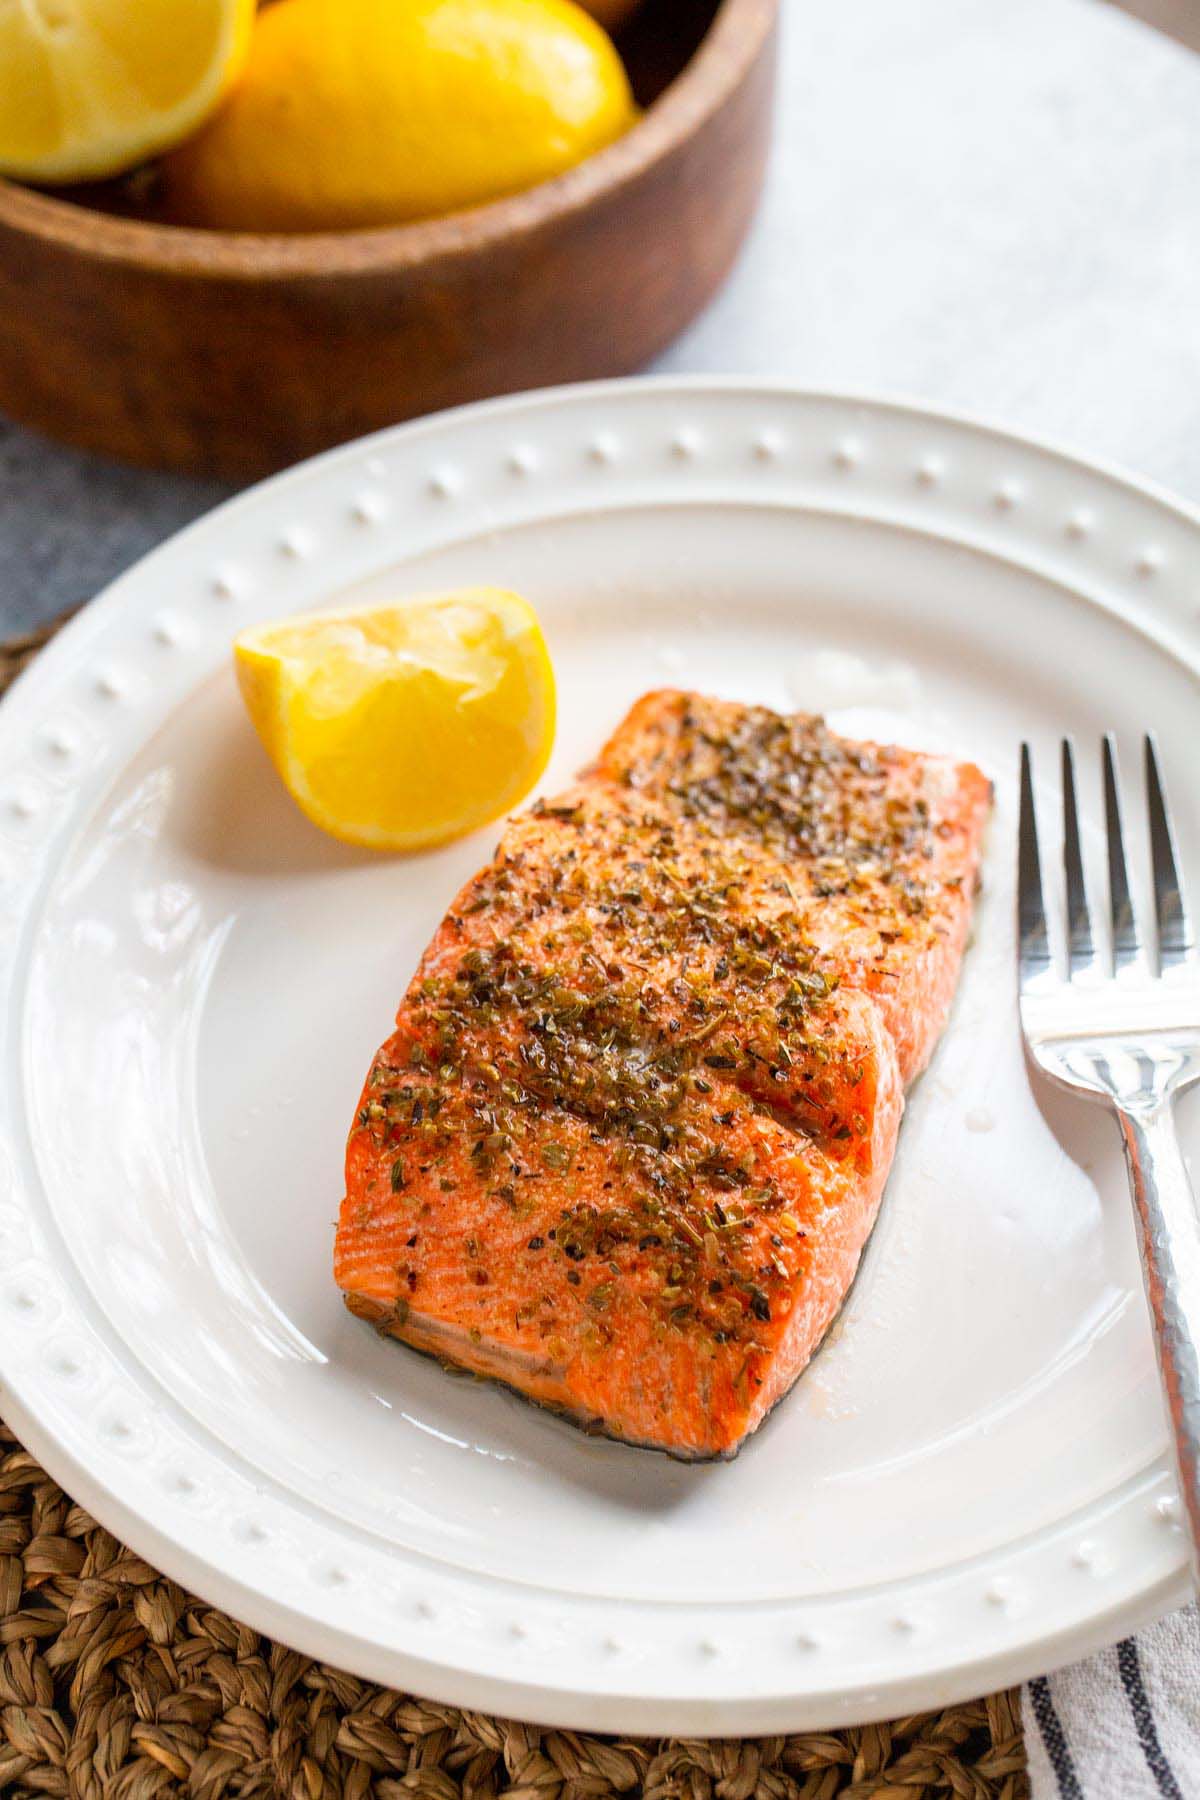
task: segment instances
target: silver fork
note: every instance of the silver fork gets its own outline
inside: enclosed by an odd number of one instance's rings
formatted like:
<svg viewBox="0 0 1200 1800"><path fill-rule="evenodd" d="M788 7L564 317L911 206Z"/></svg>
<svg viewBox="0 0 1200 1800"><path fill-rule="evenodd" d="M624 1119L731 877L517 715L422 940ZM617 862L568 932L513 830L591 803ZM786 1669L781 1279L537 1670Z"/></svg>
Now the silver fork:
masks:
<svg viewBox="0 0 1200 1800"><path fill-rule="evenodd" d="M1121 1131L1132 1190L1144 1276L1190 1541L1193 1579L1200 1588L1200 1219L1173 1123L1173 1097L1200 1077L1200 968L1179 874L1176 847L1153 740L1145 740L1145 773L1156 930L1149 945L1131 903L1115 745L1110 735L1102 744L1111 927L1111 957L1103 956L1092 928L1082 861L1073 752L1068 740L1062 746L1067 975L1059 973L1048 935L1033 797L1031 751L1022 745L1017 907L1020 1014L1028 1056L1055 1084L1104 1104L1114 1113Z"/></svg>

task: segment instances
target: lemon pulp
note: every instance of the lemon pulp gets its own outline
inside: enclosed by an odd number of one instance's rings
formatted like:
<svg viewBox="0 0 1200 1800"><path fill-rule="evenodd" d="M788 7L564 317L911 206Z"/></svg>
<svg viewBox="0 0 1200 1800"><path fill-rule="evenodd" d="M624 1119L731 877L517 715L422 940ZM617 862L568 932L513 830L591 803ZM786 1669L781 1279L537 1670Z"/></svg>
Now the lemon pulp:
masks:
<svg viewBox="0 0 1200 1800"><path fill-rule="evenodd" d="M407 850L442 842L486 823L517 803L542 774L553 743L555 712L554 678L545 642L533 609L516 594L493 588L475 588L394 603L305 615L254 628L238 637L234 650L237 677L250 717L288 790L311 820L342 840L382 849Z"/></svg>
<svg viewBox="0 0 1200 1800"><path fill-rule="evenodd" d="M220 102L244 63L255 11L254 0L0 0L0 171L23 180L56 182L112 175L182 140Z"/></svg>

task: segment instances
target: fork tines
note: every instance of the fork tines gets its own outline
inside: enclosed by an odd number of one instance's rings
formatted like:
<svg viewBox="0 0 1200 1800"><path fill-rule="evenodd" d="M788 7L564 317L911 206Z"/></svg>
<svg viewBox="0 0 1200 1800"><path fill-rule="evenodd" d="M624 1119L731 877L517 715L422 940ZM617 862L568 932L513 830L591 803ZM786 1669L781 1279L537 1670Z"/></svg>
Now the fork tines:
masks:
<svg viewBox="0 0 1200 1800"><path fill-rule="evenodd" d="M1196 963L1196 947L1179 872L1177 849L1154 740L1147 734L1144 745L1146 794L1159 973ZM1115 739L1108 733L1102 746L1112 961L1113 972L1140 969L1149 974L1145 945L1131 895ZM1028 743L1021 746L1021 768L1018 879L1018 947L1020 976L1023 987L1054 968L1048 933L1033 794L1032 757ZM1102 971L1091 919L1083 864L1073 746L1066 738L1062 742L1063 842L1067 962L1071 979Z"/></svg>

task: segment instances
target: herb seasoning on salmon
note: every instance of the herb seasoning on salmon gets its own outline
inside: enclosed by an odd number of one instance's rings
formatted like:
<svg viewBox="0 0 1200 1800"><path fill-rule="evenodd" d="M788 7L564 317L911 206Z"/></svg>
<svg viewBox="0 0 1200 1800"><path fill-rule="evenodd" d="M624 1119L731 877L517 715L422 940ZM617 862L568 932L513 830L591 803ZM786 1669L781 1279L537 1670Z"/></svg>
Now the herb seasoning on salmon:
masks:
<svg viewBox="0 0 1200 1800"><path fill-rule="evenodd" d="M969 920L991 787L973 765L838 738L821 721L669 691L645 695L572 790L510 822L494 859L458 896L428 949L369 1074L350 1137L334 1271L351 1310L384 1331L449 1363L502 1381L592 1430L689 1459L730 1456L795 1380L835 1317L874 1221L895 1147L904 1086L927 1062L950 1007Z"/></svg>

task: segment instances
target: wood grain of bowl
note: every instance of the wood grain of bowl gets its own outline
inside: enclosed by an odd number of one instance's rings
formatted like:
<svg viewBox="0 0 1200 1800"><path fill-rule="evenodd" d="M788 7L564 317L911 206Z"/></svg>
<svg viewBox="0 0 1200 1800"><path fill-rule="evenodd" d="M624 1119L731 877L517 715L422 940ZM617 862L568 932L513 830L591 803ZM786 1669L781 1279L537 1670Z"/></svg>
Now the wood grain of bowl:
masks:
<svg viewBox="0 0 1200 1800"><path fill-rule="evenodd" d="M779 0L643 0L620 44L647 112L628 135L566 174L525 193L453 216L388 229L292 237L200 231L129 217L0 181L0 411L68 442L138 463L236 479L247 479L396 420L497 393L634 370L663 348L711 297L734 261L758 197L767 151Z"/></svg>

